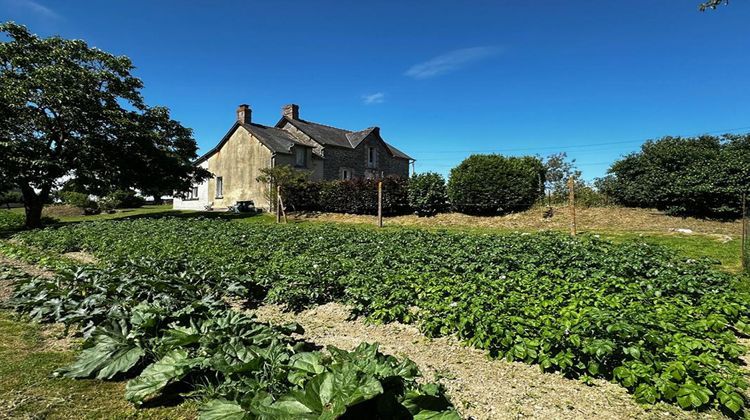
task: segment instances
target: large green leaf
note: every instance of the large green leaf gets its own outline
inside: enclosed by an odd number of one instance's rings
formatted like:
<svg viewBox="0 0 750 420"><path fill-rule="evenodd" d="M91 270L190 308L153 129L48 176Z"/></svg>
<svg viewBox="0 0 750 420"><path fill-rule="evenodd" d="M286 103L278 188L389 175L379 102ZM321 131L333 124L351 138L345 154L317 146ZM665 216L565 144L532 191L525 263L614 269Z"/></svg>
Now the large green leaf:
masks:
<svg viewBox="0 0 750 420"><path fill-rule="evenodd" d="M172 351L159 360L145 368L141 375L127 383L125 396L127 400L137 403L144 401L148 397L160 391L169 384L182 378L199 362L195 359L189 359L187 350L183 349L177 349Z"/></svg>
<svg viewBox="0 0 750 420"><path fill-rule="evenodd" d="M211 400L200 407L199 414L199 420L248 420L252 418L250 414L243 409L238 403L222 399Z"/></svg>
<svg viewBox="0 0 750 420"><path fill-rule="evenodd" d="M132 368L145 354L144 350L133 343L125 342L118 340L106 335L99 335L96 339L96 344L92 347L83 350L74 363L67 367L60 369L56 373L71 378L88 378L95 374L98 379L110 379L117 374L126 372Z"/></svg>

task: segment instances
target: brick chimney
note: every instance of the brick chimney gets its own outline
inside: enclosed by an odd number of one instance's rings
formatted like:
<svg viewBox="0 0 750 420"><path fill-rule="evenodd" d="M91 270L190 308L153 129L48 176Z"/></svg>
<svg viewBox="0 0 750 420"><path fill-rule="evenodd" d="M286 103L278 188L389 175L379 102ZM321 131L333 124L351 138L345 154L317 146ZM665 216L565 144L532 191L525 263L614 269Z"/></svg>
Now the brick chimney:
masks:
<svg viewBox="0 0 750 420"><path fill-rule="evenodd" d="M251 117L252 111L247 104L242 104L238 106L236 113L237 113L237 121L241 124L251 124Z"/></svg>
<svg viewBox="0 0 750 420"><path fill-rule="evenodd" d="M299 106L295 104L288 104L283 106L282 111L282 115L290 119L298 120L299 118Z"/></svg>

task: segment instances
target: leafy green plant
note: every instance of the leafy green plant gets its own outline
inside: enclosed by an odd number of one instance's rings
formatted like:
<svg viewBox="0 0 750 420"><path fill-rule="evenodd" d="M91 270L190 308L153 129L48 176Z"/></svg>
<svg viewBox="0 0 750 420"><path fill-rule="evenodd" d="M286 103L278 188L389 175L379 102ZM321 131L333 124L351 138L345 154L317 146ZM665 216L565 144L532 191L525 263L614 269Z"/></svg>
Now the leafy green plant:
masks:
<svg viewBox="0 0 750 420"><path fill-rule="evenodd" d="M445 181L441 175L433 172L426 172L428 173L415 174L410 178L409 183L408 201L411 208L418 216L432 216L447 209L448 203Z"/></svg>
<svg viewBox="0 0 750 420"><path fill-rule="evenodd" d="M525 210L531 207L543 194L545 174L545 169L540 160L534 157L507 157L500 155L472 155L451 170L447 191L452 207L463 213L485 215L506 213Z"/></svg>
<svg viewBox="0 0 750 420"><path fill-rule="evenodd" d="M559 234L468 234L405 229L378 231L330 225L250 226L209 219L141 220L97 222L17 234L16 242L53 251L87 250L112 267L112 277L125 291L106 292L131 306L143 301L168 307L155 291L181 289L166 294L179 297L174 306L194 301L215 302L217 290L254 301L278 302L293 311L334 300L350 304L354 314L376 322L413 322L428 336L454 335L495 357L531 363L576 379L604 378L623 385L641 403L670 402L688 409L717 408L744 416L747 384L740 367L745 348L737 340L750 334L750 294L736 286L738 279L713 268L714 261L687 260L662 247L635 242L615 244L587 236L573 238ZM86 307L78 293L69 291L64 285L80 283L83 289L92 291L94 282L73 280L60 287L39 281L21 297L23 311L39 310L46 319L55 319L59 300L64 313ZM212 383L210 392L252 413L253 407L271 405L289 390L276 389L269 404L229 396L229 385ZM325 371L313 368L284 379L298 388ZM215 403L218 410L233 410L226 403ZM88 318L76 315L68 319L87 322ZM139 274L124 274L137 265ZM131 288L126 277L138 278ZM375 374L368 368L358 367L367 374ZM303 364L316 366L311 359Z"/></svg>

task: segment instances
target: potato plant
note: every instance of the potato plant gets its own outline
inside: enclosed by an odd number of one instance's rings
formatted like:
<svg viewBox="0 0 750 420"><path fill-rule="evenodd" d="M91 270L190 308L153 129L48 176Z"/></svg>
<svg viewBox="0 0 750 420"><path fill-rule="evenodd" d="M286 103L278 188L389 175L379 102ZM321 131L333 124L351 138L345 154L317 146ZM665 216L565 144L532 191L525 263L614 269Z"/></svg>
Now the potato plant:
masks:
<svg viewBox="0 0 750 420"><path fill-rule="evenodd" d="M341 301L352 305L354 315L365 316L373 322L414 322L430 336L453 334L496 357L540 365L542 369L581 379L606 378L629 389L640 403L670 402L686 409L717 408L731 415L745 415L747 384L740 369L740 357L747 351L736 339L750 334L750 294L734 288L739 279L711 267L716 262L685 259L662 247L639 243L614 244L591 237L572 238L559 234L471 234L414 230L380 231L325 225L287 226L244 225L216 220L161 219L92 223L21 234L16 237L25 244L56 251L85 250L114 265L125 267L142 257L168 268L195 265L209 278L225 279L224 289L233 289L253 300L281 303L294 310L330 301Z"/></svg>

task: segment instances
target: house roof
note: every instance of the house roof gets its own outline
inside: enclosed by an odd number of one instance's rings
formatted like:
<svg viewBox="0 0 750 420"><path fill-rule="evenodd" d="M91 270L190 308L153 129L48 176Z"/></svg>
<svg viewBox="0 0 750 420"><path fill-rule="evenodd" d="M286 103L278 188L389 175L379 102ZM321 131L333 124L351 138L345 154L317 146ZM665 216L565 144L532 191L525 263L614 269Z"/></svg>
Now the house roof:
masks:
<svg viewBox="0 0 750 420"><path fill-rule="evenodd" d="M375 133L379 136L379 127L372 127L359 131L352 131L316 123L299 119L294 119L284 116L275 127L282 127L284 122L288 122L317 142L324 146L332 146L353 149L357 147L361 142L371 134ZM394 157L412 160L412 158L406 154L383 140L383 142Z"/></svg>
<svg viewBox="0 0 750 420"><path fill-rule="evenodd" d="M196 160L195 164L201 163L222 148L224 144L228 141L237 128L241 127L256 137L260 142L274 153L291 154L293 146L297 145L305 147L315 147L310 142L298 139L286 131L275 127L271 127L253 123L249 124L242 124L235 122L234 124L217 145Z"/></svg>

